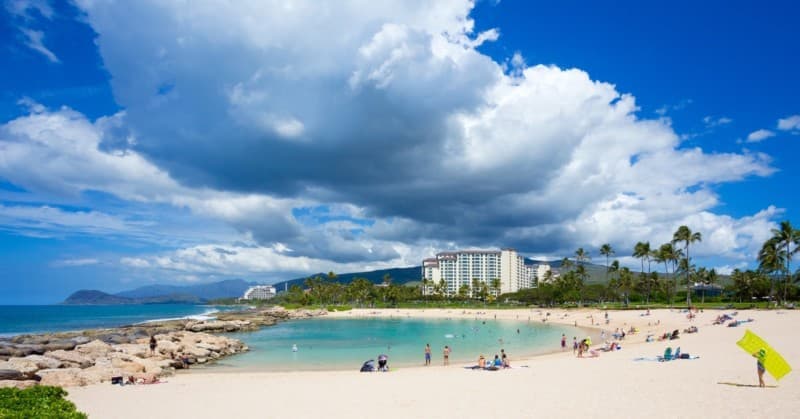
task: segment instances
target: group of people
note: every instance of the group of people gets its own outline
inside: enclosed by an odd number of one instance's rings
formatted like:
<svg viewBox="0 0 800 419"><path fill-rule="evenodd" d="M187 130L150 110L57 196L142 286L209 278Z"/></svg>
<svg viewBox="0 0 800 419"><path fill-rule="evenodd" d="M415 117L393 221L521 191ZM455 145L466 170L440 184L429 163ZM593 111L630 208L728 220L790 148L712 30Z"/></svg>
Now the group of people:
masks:
<svg viewBox="0 0 800 419"><path fill-rule="evenodd" d="M425 361L425 365L428 366L431 364L431 355L432 351L429 342L425 347L424 351ZM443 349L443 365L449 365L449 356L451 352L451 348L446 344Z"/></svg>
<svg viewBox="0 0 800 419"><path fill-rule="evenodd" d="M504 350L505 349L501 349L499 355L495 354L493 360L487 360L482 353L477 360L477 366L472 367L472 369L476 369L497 370L505 368L511 368L510 362L508 357Z"/></svg>

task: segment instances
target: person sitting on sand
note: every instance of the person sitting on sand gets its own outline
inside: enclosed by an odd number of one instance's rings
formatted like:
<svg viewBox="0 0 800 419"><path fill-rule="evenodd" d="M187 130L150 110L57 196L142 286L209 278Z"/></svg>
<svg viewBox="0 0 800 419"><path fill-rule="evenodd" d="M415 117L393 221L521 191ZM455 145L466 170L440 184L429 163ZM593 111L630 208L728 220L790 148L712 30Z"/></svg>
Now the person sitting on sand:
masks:
<svg viewBox="0 0 800 419"><path fill-rule="evenodd" d="M486 360L483 354L481 354L478 359L478 366L481 370L482 369L486 368Z"/></svg>
<svg viewBox="0 0 800 419"><path fill-rule="evenodd" d="M498 355L496 354L494 358L492 366L497 368L502 367L502 362Z"/></svg>

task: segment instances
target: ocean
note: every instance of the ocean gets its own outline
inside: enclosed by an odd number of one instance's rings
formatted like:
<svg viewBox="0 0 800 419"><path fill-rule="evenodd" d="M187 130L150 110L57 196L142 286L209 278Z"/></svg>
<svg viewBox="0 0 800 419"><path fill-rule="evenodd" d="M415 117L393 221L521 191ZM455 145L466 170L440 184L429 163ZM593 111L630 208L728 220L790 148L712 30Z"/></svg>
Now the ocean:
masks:
<svg viewBox="0 0 800 419"><path fill-rule="evenodd" d="M0 306L0 336L10 336L19 334L85 330L84 329L112 327L134 324L148 321L180 318L184 317L207 318L214 312L226 309L214 306L182 304L149 304L145 305L34 305Z"/></svg>
<svg viewBox="0 0 800 419"><path fill-rule="evenodd" d="M429 343L432 349L432 364L441 365L443 361L442 351L445 345L451 348L450 360L452 364L475 363L480 354L491 360L503 348L512 361L517 357L559 351L562 332L567 335L570 348L573 336L585 336L587 331L574 327L513 320L431 319L399 318L337 319L315 318L289 321L254 332L227 335L245 341L250 348L250 352L225 359L209 368L222 371L231 370L293 371L297 370L358 369L365 360L376 359L381 354L388 355L390 367L416 366L424 364L424 346Z"/></svg>

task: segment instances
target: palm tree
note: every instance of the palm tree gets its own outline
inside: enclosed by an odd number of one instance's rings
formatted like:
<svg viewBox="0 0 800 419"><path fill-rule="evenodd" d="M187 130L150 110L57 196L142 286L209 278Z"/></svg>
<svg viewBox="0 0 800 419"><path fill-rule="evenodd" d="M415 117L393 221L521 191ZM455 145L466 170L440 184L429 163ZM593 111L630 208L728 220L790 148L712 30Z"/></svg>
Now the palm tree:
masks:
<svg viewBox="0 0 800 419"><path fill-rule="evenodd" d="M498 278L492 278L490 281L490 288L492 292L495 296L499 296L500 292L501 284L501 280Z"/></svg>
<svg viewBox="0 0 800 419"><path fill-rule="evenodd" d="M609 264L609 257L614 255L614 251L611 246L610 244L606 243L601 246L599 251L601 255L605 256L606 258L606 282L608 282Z"/></svg>
<svg viewBox="0 0 800 419"><path fill-rule="evenodd" d="M648 266L648 276L650 272L650 258L652 254L651 248L649 242L638 242L635 246L633 254L634 257L640 258L642 266L641 273L642 271L642 277L645 278L644 273L644 263L646 259ZM650 291L651 289L649 281L646 281L647 291L647 304L649 304Z"/></svg>
<svg viewBox="0 0 800 419"><path fill-rule="evenodd" d="M785 252L781 248L778 241L773 237L764 243L758 255L759 267L759 271L770 278L770 289L769 296L771 300L774 295L774 289L775 277L779 275L785 265L785 261L786 257Z"/></svg>
<svg viewBox="0 0 800 419"><path fill-rule="evenodd" d="M626 267L622 267L619 272L618 285L620 289L624 295L624 305L627 307L629 304L629 292L633 289L635 285L634 280L635 282L634 276L630 269Z"/></svg>
<svg viewBox="0 0 800 419"><path fill-rule="evenodd" d="M673 243L682 242L684 243L684 251L687 263L686 261L687 301L687 306L691 307L691 288L689 284L690 280L691 263L689 249L691 243L702 241L702 235L698 232L692 232L688 226L682 225L676 231L673 236Z"/></svg>
<svg viewBox="0 0 800 419"><path fill-rule="evenodd" d="M585 252L583 248L578 248L575 253L575 259L578 265L581 265L592 258Z"/></svg>
<svg viewBox="0 0 800 419"><path fill-rule="evenodd" d="M785 303L787 296L788 288L791 277L791 269L790 267L792 256L800 250L800 230L794 229L788 220L780 222L780 228L771 230L773 235L772 239L776 241L776 246L782 249L782 251L785 257L785 268L784 270L786 277L784 285L783 300Z"/></svg>
<svg viewBox="0 0 800 419"><path fill-rule="evenodd" d="M471 292L471 296L472 298L476 298L478 296L480 288L480 280L477 278L473 278L472 281Z"/></svg>
<svg viewBox="0 0 800 419"><path fill-rule="evenodd" d="M575 265L574 264L569 258L566 257L562 259L560 268L561 267L563 271L567 271L572 269L571 268Z"/></svg>

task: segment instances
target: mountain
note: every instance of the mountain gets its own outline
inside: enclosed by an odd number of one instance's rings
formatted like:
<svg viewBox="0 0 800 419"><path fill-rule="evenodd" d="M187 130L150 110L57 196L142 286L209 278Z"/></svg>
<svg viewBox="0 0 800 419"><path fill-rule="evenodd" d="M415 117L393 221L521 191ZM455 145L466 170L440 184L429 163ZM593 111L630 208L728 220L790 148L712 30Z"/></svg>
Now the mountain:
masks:
<svg viewBox="0 0 800 419"><path fill-rule="evenodd" d="M150 285L114 294L116 296L135 299L140 299L160 297L175 295L193 296L197 299L202 300L207 300L236 297L241 297L250 286L256 285L256 283L248 282L241 279L232 279L211 283L179 286L177 285Z"/></svg>
<svg viewBox="0 0 800 419"><path fill-rule="evenodd" d="M382 283L384 275L388 274L391 278L392 284L399 285L421 280L421 266L414 266L414 267L386 269L364 272L337 274L337 281L346 284L348 284L356 278L364 278L376 284ZM308 278L318 276L327 277L327 273L318 273L303 277L280 282L273 284L278 292L283 291L294 284L303 287L303 282Z"/></svg>
<svg viewBox="0 0 800 419"><path fill-rule="evenodd" d="M166 304L170 303L175 304L179 303L184 304L197 304L204 303L206 300L190 294L171 294L140 298L131 298L110 294L96 290L79 290L68 297L62 304L69 305L113 305L136 304Z"/></svg>
<svg viewBox="0 0 800 419"><path fill-rule="evenodd" d="M80 290L70 295L62 304L75 305L100 305L123 304L134 304L131 299L108 294L97 290Z"/></svg>

